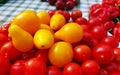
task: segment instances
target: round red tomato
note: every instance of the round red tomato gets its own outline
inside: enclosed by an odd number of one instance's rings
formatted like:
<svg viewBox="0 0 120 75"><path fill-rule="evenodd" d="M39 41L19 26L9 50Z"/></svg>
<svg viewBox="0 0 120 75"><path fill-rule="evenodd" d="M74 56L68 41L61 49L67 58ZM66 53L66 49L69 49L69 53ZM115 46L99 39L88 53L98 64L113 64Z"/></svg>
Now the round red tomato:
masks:
<svg viewBox="0 0 120 75"><path fill-rule="evenodd" d="M87 19L83 17L80 17L76 19L75 22L81 25L83 24L87 24Z"/></svg>
<svg viewBox="0 0 120 75"><path fill-rule="evenodd" d="M10 71L10 75L25 75L25 61L23 60L19 60L15 62L14 62L11 67Z"/></svg>
<svg viewBox="0 0 120 75"><path fill-rule="evenodd" d="M47 69L46 75L62 75L62 71L60 70L61 69L55 66L49 66Z"/></svg>
<svg viewBox="0 0 120 75"><path fill-rule="evenodd" d="M120 65L116 64L118 63L111 62L102 66L104 67L102 68L106 69L109 75L112 75L112 73L116 73L120 72Z"/></svg>
<svg viewBox="0 0 120 75"><path fill-rule="evenodd" d="M82 11L81 11L77 9L75 10L73 10L71 14L71 17L74 22L77 18L82 17Z"/></svg>
<svg viewBox="0 0 120 75"><path fill-rule="evenodd" d="M6 42L2 47L1 46L0 53L5 56L10 60L15 60L19 58L21 54L21 52L16 49L13 44L12 41L10 41Z"/></svg>
<svg viewBox="0 0 120 75"><path fill-rule="evenodd" d="M82 63L83 74L84 73L86 75L98 75L100 71L100 66L97 61L93 60L88 60Z"/></svg>
<svg viewBox="0 0 120 75"><path fill-rule="evenodd" d="M49 62L48 55L48 50L40 50L36 52L35 57L42 59L43 59L43 61L47 64Z"/></svg>
<svg viewBox="0 0 120 75"><path fill-rule="evenodd" d="M0 47L5 43L9 40L8 39L7 35L6 35L2 33L0 33Z"/></svg>
<svg viewBox="0 0 120 75"><path fill-rule="evenodd" d="M27 60L31 58L35 55L36 51L36 49L33 49L27 52L22 53L21 58L23 60Z"/></svg>
<svg viewBox="0 0 120 75"><path fill-rule="evenodd" d="M83 62L91 58L92 56L92 52L90 47L86 45L78 45L74 47L73 52L74 56L73 54L75 60L77 60L79 62Z"/></svg>
<svg viewBox="0 0 120 75"><path fill-rule="evenodd" d="M93 48L93 58L101 64L106 64L111 62L113 58L113 48L106 44L100 44L96 46Z"/></svg>
<svg viewBox="0 0 120 75"><path fill-rule="evenodd" d="M100 75L109 75L106 69L101 68L99 74Z"/></svg>
<svg viewBox="0 0 120 75"><path fill-rule="evenodd" d="M64 16L66 20L67 23L70 19L70 13L67 11L63 11Z"/></svg>
<svg viewBox="0 0 120 75"><path fill-rule="evenodd" d="M6 23L8 24L4 24L0 26L0 33L2 33L6 35L8 35L8 29L10 25L10 23Z"/></svg>
<svg viewBox="0 0 120 75"><path fill-rule="evenodd" d="M55 13L57 11L54 10L49 10L48 13L50 16L51 18Z"/></svg>
<svg viewBox="0 0 120 75"><path fill-rule="evenodd" d="M10 69L11 65L9 61L5 56L1 55L0 56L0 75L8 75L8 73Z"/></svg>
<svg viewBox="0 0 120 75"><path fill-rule="evenodd" d="M25 75L45 75L46 70L46 66L45 62L41 59L37 58L32 58L28 60L25 62L25 69L26 67L25 71Z"/></svg>
<svg viewBox="0 0 120 75"><path fill-rule="evenodd" d="M81 66L79 64L72 62L68 64L63 68L63 75L83 75L83 72Z"/></svg>
<svg viewBox="0 0 120 75"><path fill-rule="evenodd" d="M94 38L99 41L101 41L106 35L107 37L107 31L105 30L106 29L101 26L95 26L91 29L91 33L93 37Z"/></svg>
<svg viewBox="0 0 120 75"><path fill-rule="evenodd" d="M114 50L114 61L118 63L120 63L120 48L116 48L112 49Z"/></svg>
<svg viewBox="0 0 120 75"><path fill-rule="evenodd" d="M118 47L119 43L115 37L113 36L105 36L101 41L102 44L107 44L114 48Z"/></svg>

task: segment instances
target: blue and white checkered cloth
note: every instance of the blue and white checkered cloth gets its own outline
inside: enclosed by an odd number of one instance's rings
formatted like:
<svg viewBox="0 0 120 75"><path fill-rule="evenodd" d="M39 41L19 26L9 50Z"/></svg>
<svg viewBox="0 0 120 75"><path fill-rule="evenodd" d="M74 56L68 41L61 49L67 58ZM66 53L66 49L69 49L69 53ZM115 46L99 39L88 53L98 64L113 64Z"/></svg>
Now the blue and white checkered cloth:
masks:
<svg viewBox="0 0 120 75"><path fill-rule="evenodd" d="M49 5L49 3L47 2L41 2L41 0L9 0L8 2L4 4L0 4L0 25L1 25L10 21L14 16L23 11L27 9L31 9L36 11L37 12L43 10L47 11L51 9L56 9L56 7L54 6ZM93 4L97 3L101 3L101 0L81 0L79 5L74 8L73 10L76 9L80 9L83 13L83 17L86 17L87 19L89 11L89 7Z"/></svg>

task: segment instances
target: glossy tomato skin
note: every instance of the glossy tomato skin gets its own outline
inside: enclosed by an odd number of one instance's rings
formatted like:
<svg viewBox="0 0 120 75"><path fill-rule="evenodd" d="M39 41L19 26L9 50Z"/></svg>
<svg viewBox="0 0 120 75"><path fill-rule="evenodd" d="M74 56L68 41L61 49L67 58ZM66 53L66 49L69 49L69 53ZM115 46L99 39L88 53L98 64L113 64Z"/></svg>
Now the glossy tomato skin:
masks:
<svg viewBox="0 0 120 75"><path fill-rule="evenodd" d="M43 59L43 60L47 65L49 61L48 56L48 50L40 50L35 53L35 57L42 59Z"/></svg>
<svg viewBox="0 0 120 75"><path fill-rule="evenodd" d="M25 62L25 75L45 75L46 70L46 66L45 62L41 59L37 58L32 58L28 60Z"/></svg>
<svg viewBox="0 0 120 75"><path fill-rule="evenodd" d="M64 16L66 20L66 22L69 22L70 18L70 13L67 11L63 11Z"/></svg>
<svg viewBox="0 0 120 75"><path fill-rule="evenodd" d="M0 33L2 33L6 35L8 35L8 29L10 25L10 23L6 23L8 24L4 24L0 26Z"/></svg>
<svg viewBox="0 0 120 75"><path fill-rule="evenodd" d="M86 24L87 24L87 19L83 17L80 17L78 18L74 21L81 25Z"/></svg>
<svg viewBox="0 0 120 75"><path fill-rule="evenodd" d="M107 32L105 28L101 26L95 26L90 30L92 31L90 31L94 39L95 39L99 41L101 41L106 35L107 37Z"/></svg>
<svg viewBox="0 0 120 75"><path fill-rule="evenodd" d="M83 73L82 69L80 65L74 62L72 62L68 64L64 67L63 71L63 75L83 75Z"/></svg>
<svg viewBox="0 0 120 75"><path fill-rule="evenodd" d="M0 53L5 56L10 60L12 60L12 61L17 59L21 56L21 52L16 49L13 44L12 41L10 41L6 42L2 47L1 46Z"/></svg>
<svg viewBox="0 0 120 75"><path fill-rule="evenodd" d="M8 39L7 35L6 35L2 33L0 33L0 47L5 43L9 40Z"/></svg>
<svg viewBox="0 0 120 75"><path fill-rule="evenodd" d="M35 54L36 53L36 49L33 49L27 52L22 53L20 59L25 60L31 59Z"/></svg>
<svg viewBox="0 0 120 75"><path fill-rule="evenodd" d="M102 68L101 67L99 74L100 75L109 75L106 69Z"/></svg>
<svg viewBox="0 0 120 75"><path fill-rule="evenodd" d="M110 63L103 65L102 65L104 69L106 69L109 75L112 75L112 73L119 73L120 71L120 65L114 62L110 62Z"/></svg>
<svg viewBox="0 0 120 75"><path fill-rule="evenodd" d="M78 45L74 47L73 52L74 56L73 54L75 60L81 63L82 62L83 62L91 58L92 56L92 52L90 47L86 45Z"/></svg>
<svg viewBox="0 0 120 75"><path fill-rule="evenodd" d="M23 60L19 60L15 62L14 62L11 67L10 71L10 75L25 75L25 61Z"/></svg>
<svg viewBox="0 0 120 75"><path fill-rule="evenodd" d="M82 17L82 12L81 11L76 9L77 10L73 10L71 14L71 17L74 22L77 18Z"/></svg>
<svg viewBox="0 0 120 75"><path fill-rule="evenodd" d="M93 48L93 58L101 64L105 64L110 63L113 59L113 48L106 44L100 44L96 46Z"/></svg>
<svg viewBox="0 0 120 75"><path fill-rule="evenodd" d="M88 60L82 63L82 65L83 73L86 75L98 75L100 70L100 66L97 61L93 60Z"/></svg>
<svg viewBox="0 0 120 75"><path fill-rule="evenodd" d="M120 48L115 48L113 49L114 53L114 62L119 63L120 63Z"/></svg>
<svg viewBox="0 0 120 75"><path fill-rule="evenodd" d="M48 13L50 16L51 18L55 13L57 11L54 10L49 10Z"/></svg>
<svg viewBox="0 0 120 75"><path fill-rule="evenodd" d="M101 41L102 44L107 44L113 47L113 48L117 48L119 44L119 43L115 37L113 36L105 36Z"/></svg>
<svg viewBox="0 0 120 75"><path fill-rule="evenodd" d="M45 75L62 75L62 71L60 70L61 69L55 66L49 66L48 65L47 70Z"/></svg>
<svg viewBox="0 0 120 75"><path fill-rule="evenodd" d="M11 65L11 64L7 58L5 56L1 55L0 56L0 75L7 75L10 69Z"/></svg>

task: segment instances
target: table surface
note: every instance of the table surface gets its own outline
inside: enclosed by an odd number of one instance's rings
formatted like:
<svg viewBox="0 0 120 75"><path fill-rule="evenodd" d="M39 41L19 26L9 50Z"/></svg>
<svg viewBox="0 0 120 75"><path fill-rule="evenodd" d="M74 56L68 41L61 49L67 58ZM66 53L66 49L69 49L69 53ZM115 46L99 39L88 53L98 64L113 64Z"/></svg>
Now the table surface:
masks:
<svg viewBox="0 0 120 75"><path fill-rule="evenodd" d="M51 9L56 9L55 6L48 5L50 4L47 2L41 2L41 0L9 0L8 2L4 4L0 4L0 25L5 24L3 23L8 23L14 16L23 11L27 9L31 9L36 11L37 12L43 10L47 11ZM89 8L92 4L99 3L101 3L101 0L81 0L79 5L74 8L73 10L76 9L80 9L83 13L83 17L84 17L88 18Z"/></svg>

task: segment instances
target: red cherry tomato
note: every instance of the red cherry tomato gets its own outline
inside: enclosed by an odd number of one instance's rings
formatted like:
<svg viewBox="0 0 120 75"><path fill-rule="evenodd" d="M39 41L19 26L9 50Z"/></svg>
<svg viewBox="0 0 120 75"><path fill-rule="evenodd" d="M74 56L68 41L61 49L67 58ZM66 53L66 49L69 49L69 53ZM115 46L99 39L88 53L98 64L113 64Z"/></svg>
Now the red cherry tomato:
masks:
<svg viewBox="0 0 120 75"><path fill-rule="evenodd" d="M87 19L83 17L80 17L76 19L75 22L81 25L83 24L87 24Z"/></svg>
<svg viewBox="0 0 120 75"><path fill-rule="evenodd" d="M82 12L80 10L76 9L77 10L73 10L71 14L71 17L74 22L77 18L82 17Z"/></svg>
<svg viewBox="0 0 120 75"><path fill-rule="evenodd" d="M1 33L0 34L0 47L9 40L8 39L8 38L5 34Z"/></svg>
<svg viewBox="0 0 120 75"><path fill-rule="evenodd" d="M16 49L13 44L12 41L10 41L6 42L2 47L1 46L0 53L5 56L10 60L14 60L18 59L21 55L21 52Z"/></svg>
<svg viewBox="0 0 120 75"><path fill-rule="evenodd" d="M8 35L8 29L10 25L10 23L6 24L4 24L0 26L0 33L2 33L6 35Z"/></svg>
<svg viewBox="0 0 120 75"><path fill-rule="evenodd" d="M63 11L64 16L66 20L67 23L70 19L70 13L67 11Z"/></svg>
<svg viewBox="0 0 120 75"><path fill-rule="evenodd" d="M100 20L96 18L92 18L88 20L87 24L90 29L92 29L94 26L98 26L102 24Z"/></svg>
<svg viewBox="0 0 120 75"><path fill-rule="evenodd" d="M21 58L23 60L27 60L31 58L35 55L36 51L37 50L33 49L27 52L22 53Z"/></svg>
<svg viewBox="0 0 120 75"><path fill-rule="evenodd" d="M25 69L26 67L25 71L25 75L45 75L46 69L46 65L42 59L36 58L32 58L28 60L25 62Z"/></svg>
<svg viewBox="0 0 120 75"><path fill-rule="evenodd" d="M19 60L15 62L14 62L11 67L10 71L10 75L25 75L25 61L23 60Z"/></svg>
<svg viewBox="0 0 120 75"><path fill-rule="evenodd" d="M102 68L101 67L99 74L100 75L109 75L107 71L108 70L106 70Z"/></svg>
<svg viewBox="0 0 120 75"><path fill-rule="evenodd" d="M107 31L105 30L106 29L101 26L95 26L91 29L91 33L93 37L94 38L99 41L103 40L101 39L104 38L106 35L107 37Z"/></svg>
<svg viewBox="0 0 120 75"><path fill-rule="evenodd" d="M84 24L80 26L83 28L84 32L89 32L90 30L88 26L89 25L84 25Z"/></svg>
<svg viewBox="0 0 120 75"><path fill-rule="evenodd" d="M97 61L93 60L88 60L82 63L83 74L84 73L86 75L98 75L100 71L100 66Z"/></svg>
<svg viewBox="0 0 120 75"><path fill-rule="evenodd" d="M90 47L86 45L79 45L75 46L73 50L74 58L76 60L79 62L83 62L91 58L92 56L92 52Z"/></svg>
<svg viewBox="0 0 120 75"><path fill-rule="evenodd" d="M68 64L63 68L63 75L83 75L83 72L81 66L79 64L72 62Z"/></svg>
<svg viewBox="0 0 120 75"><path fill-rule="evenodd" d="M47 64L49 62L48 55L48 50L40 50L36 52L35 57L42 59L43 59L43 61Z"/></svg>
<svg viewBox="0 0 120 75"><path fill-rule="evenodd" d="M5 56L1 55L0 56L0 75L8 75L8 73L10 69L11 65L9 61Z"/></svg>
<svg viewBox="0 0 120 75"><path fill-rule="evenodd" d="M93 58L101 64L106 64L111 62L113 58L113 48L106 44L100 44L96 46L93 48Z"/></svg>
<svg viewBox="0 0 120 75"><path fill-rule="evenodd" d="M112 49L114 50L114 61L118 63L120 63L120 48L116 48Z"/></svg>
<svg viewBox="0 0 120 75"><path fill-rule="evenodd" d="M50 16L51 17L55 14L56 10L49 10L48 13Z"/></svg>
<svg viewBox="0 0 120 75"><path fill-rule="evenodd" d="M62 75L62 71L60 70L61 69L55 66L49 66L47 69L46 75Z"/></svg>
<svg viewBox="0 0 120 75"><path fill-rule="evenodd" d="M115 37L113 36L105 36L101 41L102 44L107 44L114 48L118 47L119 43Z"/></svg>
<svg viewBox="0 0 120 75"><path fill-rule="evenodd" d="M118 63L111 62L102 66L104 67L102 68L106 69L109 75L112 75L112 73L119 73L120 71L120 65L116 64Z"/></svg>

